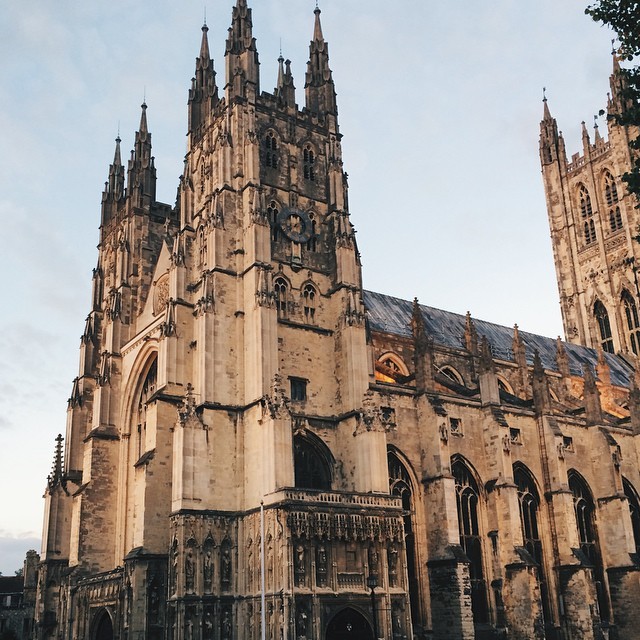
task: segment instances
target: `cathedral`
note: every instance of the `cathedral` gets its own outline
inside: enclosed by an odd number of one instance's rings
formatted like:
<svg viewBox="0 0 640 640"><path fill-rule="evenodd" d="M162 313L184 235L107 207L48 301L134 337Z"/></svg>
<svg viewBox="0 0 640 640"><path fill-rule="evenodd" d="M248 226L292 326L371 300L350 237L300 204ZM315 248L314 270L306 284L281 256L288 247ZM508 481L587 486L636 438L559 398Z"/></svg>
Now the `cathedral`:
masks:
<svg viewBox="0 0 640 640"><path fill-rule="evenodd" d="M637 640L640 624L640 377L634 372L640 345L636 264L639 210L620 177L631 164L629 141L637 132L608 121L608 138L583 132L583 152L569 158L545 98L540 134L540 154L566 340L552 339L363 289L360 258L350 217L335 88L319 11L315 10L304 88L304 107L298 107L290 63L281 57L275 91L261 91L258 54L247 0L235 1L224 56L224 80L216 78L205 24L188 99L188 145L175 204L159 203L146 103L129 160L123 165L119 137L102 196L98 258L80 351L79 371L69 398L66 431L56 442L53 468L46 485L43 547L38 568L34 640L490 640ZM623 78L614 56L608 114L624 111Z"/></svg>

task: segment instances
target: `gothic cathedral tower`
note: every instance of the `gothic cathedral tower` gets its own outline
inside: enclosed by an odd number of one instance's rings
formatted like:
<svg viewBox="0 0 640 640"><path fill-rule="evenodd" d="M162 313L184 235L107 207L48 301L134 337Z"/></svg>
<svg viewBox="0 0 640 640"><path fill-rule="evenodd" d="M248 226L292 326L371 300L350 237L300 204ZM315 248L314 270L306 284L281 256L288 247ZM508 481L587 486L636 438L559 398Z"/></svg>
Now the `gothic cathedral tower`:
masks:
<svg viewBox="0 0 640 640"><path fill-rule="evenodd" d="M175 208L155 201L156 178L145 104L125 178L119 138L103 196L98 265L94 271L92 305L81 344L80 371L69 402L67 432L49 479L37 618L39 637L220 640L257 638L263 623L270 638L323 638L328 624L370 625L366 579L375 577L388 603L407 613L392 624L410 634L400 500L389 495L386 432L379 416L361 412L373 373L366 338L360 261L349 216L334 84L317 8L305 81L306 107L298 109L290 63L280 58L277 85L273 93L261 92L258 57L247 0L237 0L226 43L224 87L218 88L205 24L188 102L188 147Z"/></svg>
<svg viewBox="0 0 640 640"><path fill-rule="evenodd" d="M640 355L640 323L639 316L640 292L637 275L640 257L640 212L635 198L627 193L621 177L631 166L631 150L628 142L638 134L635 128L617 125L612 117L623 112L628 107L623 98L624 80L616 55L610 82L611 91L608 102L608 141L602 137L596 125L593 143L583 121L582 126L583 152L574 154L568 162L563 138L544 99L544 114L540 130L540 153L564 329L567 341L588 346L612 353L625 352Z"/></svg>

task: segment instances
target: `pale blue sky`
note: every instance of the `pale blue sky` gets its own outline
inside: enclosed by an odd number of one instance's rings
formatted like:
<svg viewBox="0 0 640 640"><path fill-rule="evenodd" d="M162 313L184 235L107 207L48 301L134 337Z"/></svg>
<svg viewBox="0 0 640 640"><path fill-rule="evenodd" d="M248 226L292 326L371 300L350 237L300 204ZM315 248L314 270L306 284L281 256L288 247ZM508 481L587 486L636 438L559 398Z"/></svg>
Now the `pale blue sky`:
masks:
<svg viewBox="0 0 640 640"><path fill-rule="evenodd" d="M489 320L552 336L562 332L538 156L538 133L543 85L571 153L580 149L580 125L605 105L611 62L609 33L583 16L584 3L574 0L454 0L447 2L416 0L321 0L322 18L338 95L345 164L350 177L350 210L356 227L367 288ZM66 404L77 369L79 339L89 307L91 269L96 265L100 199L119 124L125 155L131 147L145 91L157 169L159 200L173 203L185 148L187 92L199 47L203 1L152 0L96 2L32 0L0 3L0 220L0 265L5 276L0 287L0 466L3 489L0 500L0 571L8 574L20 566L22 555L40 535L45 482L52 460L55 435L65 431ZM274 88L280 39L284 56L292 59L299 104L303 102L304 71L313 24L314 0L249 0L254 12L254 30L260 55L263 91ZM230 21L232 0L207 3L211 50L222 85L224 40Z"/></svg>

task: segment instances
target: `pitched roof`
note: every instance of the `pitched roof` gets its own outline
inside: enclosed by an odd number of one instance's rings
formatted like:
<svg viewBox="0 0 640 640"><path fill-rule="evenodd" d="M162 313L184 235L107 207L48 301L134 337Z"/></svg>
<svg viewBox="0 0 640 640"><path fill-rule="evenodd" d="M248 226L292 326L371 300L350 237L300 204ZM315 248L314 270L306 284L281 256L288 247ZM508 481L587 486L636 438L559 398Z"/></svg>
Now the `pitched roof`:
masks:
<svg viewBox="0 0 640 640"><path fill-rule="evenodd" d="M412 337L410 325L413 307L412 302L370 291L364 291L364 299L369 325L372 330L388 333L408 338ZM458 349L464 349L465 316L423 305L420 305L426 331L437 345ZM513 361L514 357L512 351L513 329L475 318L473 321L479 337L486 336L495 358ZM556 358L557 344L555 339L522 331L518 332L525 346L527 362L532 365L534 354L537 350L545 370L558 371ZM598 352L594 349L569 343L563 342L567 355L570 371L573 375L582 376L584 367L588 365L595 373L598 360ZM611 381L613 385L629 387L633 374L633 369L622 357L607 353L603 353L611 372Z"/></svg>

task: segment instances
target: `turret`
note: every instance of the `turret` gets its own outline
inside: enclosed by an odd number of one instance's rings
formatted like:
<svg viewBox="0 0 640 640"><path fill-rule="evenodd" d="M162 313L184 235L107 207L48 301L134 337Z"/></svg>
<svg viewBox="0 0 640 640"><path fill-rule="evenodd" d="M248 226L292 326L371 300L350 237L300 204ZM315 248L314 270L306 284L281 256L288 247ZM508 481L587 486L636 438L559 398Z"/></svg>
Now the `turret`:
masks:
<svg viewBox="0 0 640 640"><path fill-rule="evenodd" d="M124 173L124 168L121 161L121 151L120 146L121 140L119 134L115 141L116 143L113 163L110 165L108 177L102 197L102 205L101 224L103 227L108 224L110 220L114 218L119 204L124 195L125 184Z"/></svg>
<svg viewBox="0 0 640 640"><path fill-rule="evenodd" d="M281 54L278 59L278 76L277 85L273 93L288 107L295 107L295 88L291 68L291 61L287 59L286 62Z"/></svg>
<svg viewBox="0 0 640 640"><path fill-rule="evenodd" d="M540 154L541 162L543 166L553 163L560 159L566 162L566 153L562 134L558 132L556 119L552 117L548 105L546 95L543 95L543 118L540 124Z"/></svg>
<svg viewBox="0 0 640 640"><path fill-rule="evenodd" d="M226 83L225 90L229 105L235 97L245 98L253 101L260 94L259 77L259 61L255 39L252 34L252 11L248 8L246 0L238 0L232 14L232 24L228 31L225 56L226 66Z"/></svg>
<svg viewBox="0 0 640 640"><path fill-rule="evenodd" d="M132 207L138 207L149 206L156 199L156 172L152 152L151 135L148 130L146 111L148 106L143 101L139 129L136 133L135 142L128 165L127 186L127 195Z"/></svg>
<svg viewBox="0 0 640 640"><path fill-rule="evenodd" d="M325 41L323 36L320 19L320 10L317 6L315 10L315 22L313 38L310 44L310 56L307 67L305 86L306 100L306 108L320 115L330 114L337 115L337 106L335 88L329 63L328 45Z"/></svg>
<svg viewBox="0 0 640 640"><path fill-rule="evenodd" d="M208 39L208 28L205 22L202 28L202 41L199 55L196 59L196 67L189 95L189 134L193 135L202 127L218 102L219 98L213 61L210 57Z"/></svg>

